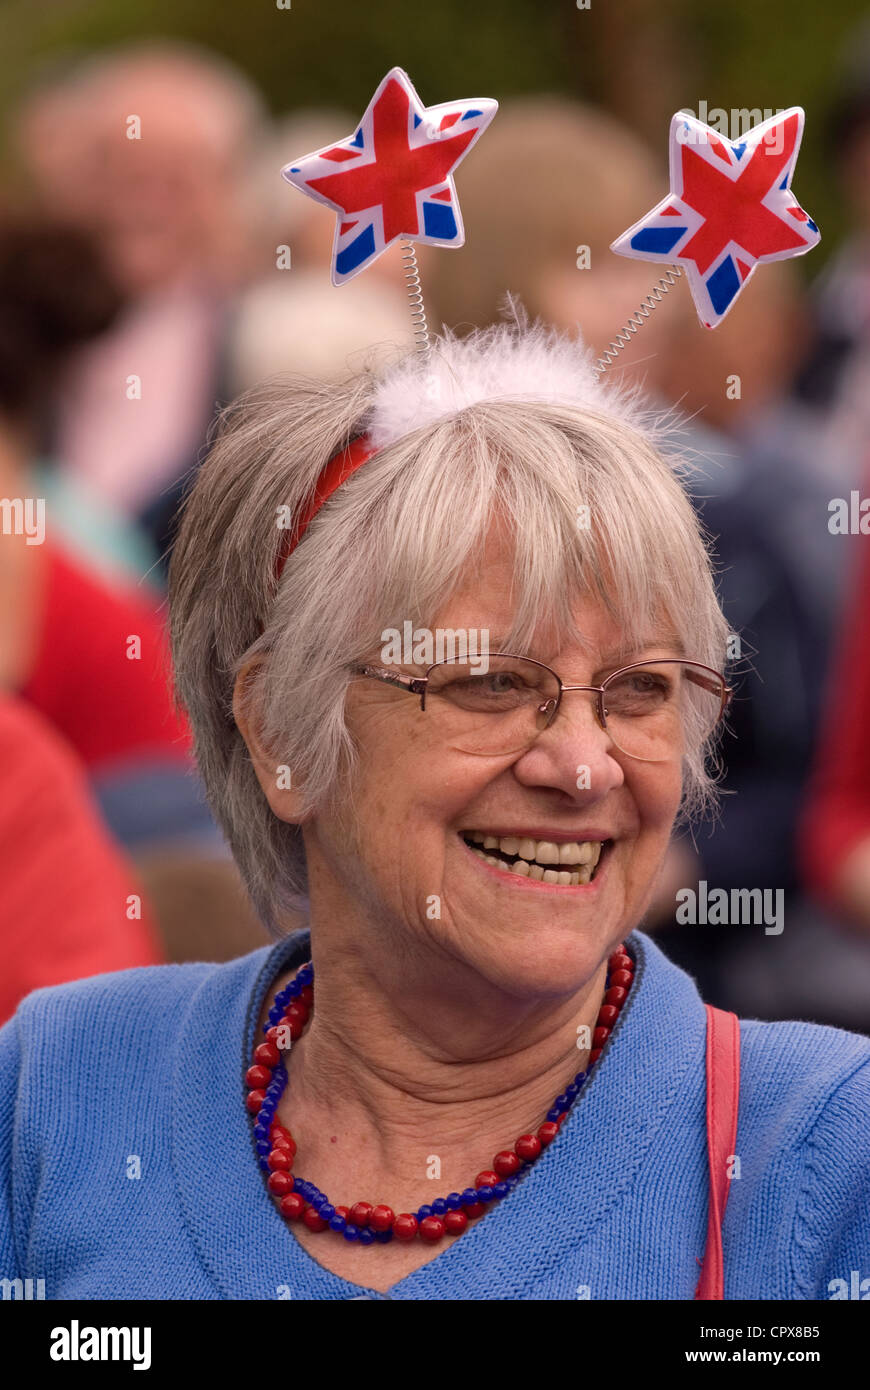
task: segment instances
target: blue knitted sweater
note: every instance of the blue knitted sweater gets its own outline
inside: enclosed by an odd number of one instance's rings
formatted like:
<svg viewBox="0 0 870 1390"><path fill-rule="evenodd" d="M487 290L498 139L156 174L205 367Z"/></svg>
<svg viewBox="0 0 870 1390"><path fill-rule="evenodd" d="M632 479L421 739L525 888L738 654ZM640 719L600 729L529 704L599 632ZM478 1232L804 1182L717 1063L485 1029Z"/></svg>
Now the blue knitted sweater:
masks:
<svg viewBox="0 0 870 1390"><path fill-rule="evenodd" d="M384 1296L327 1272L300 1246L268 1196L255 1156L242 1082L262 1001L277 973L307 958L305 932L226 964L189 964L128 970L32 993L0 1033L0 1278L44 1279L48 1299L344 1299ZM596 1071L552 1144L508 1196L427 1264L396 1283L386 1297L401 1299L692 1299L705 1243L708 1177L705 1132L705 1013L692 979L668 961L652 940L637 931L628 940L638 965L634 987ZM822 1299L870 1295L870 1039L812 1024L743 1022L738 1155L724 1226L725 1298Z"/></svg>

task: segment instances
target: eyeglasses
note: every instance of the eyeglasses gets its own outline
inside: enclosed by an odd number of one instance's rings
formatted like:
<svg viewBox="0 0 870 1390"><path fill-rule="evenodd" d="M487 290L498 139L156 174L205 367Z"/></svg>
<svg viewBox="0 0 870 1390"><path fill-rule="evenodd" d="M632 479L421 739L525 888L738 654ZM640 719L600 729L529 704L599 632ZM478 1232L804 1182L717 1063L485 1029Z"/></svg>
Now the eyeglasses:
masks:
<svg viewBox="0 0 870 1390"><path fill-rule="evenodd" d="M372 665L354 664L350 668L355 674L383 681L420 697L420 705L445 743L458 751L494 757L526 750L556 719L565 691L584 691L593 695L596 721L619 749L632 758L651 762L668 761L681 756L688 734L702 742L720 722L734 694L720 672L696 662L670 658L638 662L614 671L601 685L565 685L552 669L534 659L496 652L487 657L488 670L482 674L479 664L448 659L429 667L421 678Z"/></svg>

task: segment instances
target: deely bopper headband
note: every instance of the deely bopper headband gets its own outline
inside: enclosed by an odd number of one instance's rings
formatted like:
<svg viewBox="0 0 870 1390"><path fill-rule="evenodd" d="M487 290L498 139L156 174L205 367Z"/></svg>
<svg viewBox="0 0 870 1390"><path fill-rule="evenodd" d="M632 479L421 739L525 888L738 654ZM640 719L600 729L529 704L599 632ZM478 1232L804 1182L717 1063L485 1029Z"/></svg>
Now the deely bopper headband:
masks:
<svg viewBox="0 0 870 1390"><path fill-rule="evenodd" d="M400 368L399 379L384 380L382 421L376 400L371 427L331 458L286 536L276 566L276 581L312 519L335 490L376 452L403 432L478 400L525 396L563 399L568 389L580 401L596 391L596 382L640 328L666 292L685 272L702 325L714 329L731 309L759 263L802 255L819 243L820 231L790 191L805 118L800 106L770 117L733 142L685 112L676 113L670 126L670 191L658 205L611 244L616 254L668 263L668 269L596 362L537 349L533 337L518 356L515 344L507 344L501 371L490 357L483 377L472 371L468 383L454 379L446 342L444 372L438 373L426 318L413 243L459 248L466 240L452 173L496 115L497 101L479 98L424 107L404 70L394 67L380 83L356 131L343 140L293 161L280 171L289 183L337 212L331 278L338 287L367 268L396 240L401 241L420 372Z"/></svg>

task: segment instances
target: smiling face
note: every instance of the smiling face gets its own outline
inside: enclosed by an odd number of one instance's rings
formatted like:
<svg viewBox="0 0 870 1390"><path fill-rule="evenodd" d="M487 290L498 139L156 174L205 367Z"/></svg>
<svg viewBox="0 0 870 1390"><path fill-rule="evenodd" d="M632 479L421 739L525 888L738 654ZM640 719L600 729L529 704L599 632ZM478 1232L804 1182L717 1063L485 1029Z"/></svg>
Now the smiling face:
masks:
<svg viewBox="0 0 870 1390"><path fill-rule="evenodd" d="M360 757L353 775L353 801L307 822L304 829L313 907L330 920L354 921L356 931L372 931L379 948L452 959L509 993L563 994L578 989L595 974L605 956L641 918L662 861L681 796L681 761L648 763L624 755L596 721L594 696L583 692L566 692L557 719L524 752L486 757L459 751L447 745L417 697L373 679L354 680L347 693L346 718ZM626 653L620 629L599 602L587 598L574 610L589 647L539 643L531 654L555 668L564 684L599 684L610 671L635 659L678 655L674 633L655 631L650 646ZM512 556L506 544L489 541L479 579L452 597L432 627L488 629L492 638L511 629ZM544 861L518 873L487 862L467 841L507 838L508 842L484 850L491 858ZM547 882L554 873L570 873L583 880L597 851L587 845L608 841L591 883ZM556 853L567 867L547 870ZM398 668L420 676L423 667Z"/></svg>

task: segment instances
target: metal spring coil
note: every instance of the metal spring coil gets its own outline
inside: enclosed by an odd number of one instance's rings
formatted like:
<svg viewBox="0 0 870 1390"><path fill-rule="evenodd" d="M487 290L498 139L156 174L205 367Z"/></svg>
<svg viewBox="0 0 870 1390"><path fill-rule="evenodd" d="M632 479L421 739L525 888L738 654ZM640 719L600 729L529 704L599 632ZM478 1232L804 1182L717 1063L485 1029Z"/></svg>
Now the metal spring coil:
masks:
<svg viewBox="0 0 870 1390"><path fill-rule="evenodd" d="M416 349L428 357L430 350L430 339L426 314L421 289L421 284L414 245L411 241L402 241L402 260L408 298L410 303L414 337Z"/></svg>
<svg viewBox="0 0 870 1390"><path fill-rule="evenodd" d="M668 290L682 275L682 268L676 264L667 271L612 341L595 365L595 371L599 376L608 365L615 361L620 351L630 343L632 335L636 334L655 307L661 301Z"/></svg>

